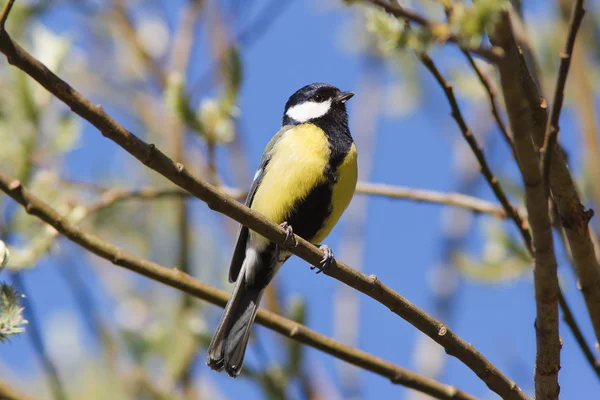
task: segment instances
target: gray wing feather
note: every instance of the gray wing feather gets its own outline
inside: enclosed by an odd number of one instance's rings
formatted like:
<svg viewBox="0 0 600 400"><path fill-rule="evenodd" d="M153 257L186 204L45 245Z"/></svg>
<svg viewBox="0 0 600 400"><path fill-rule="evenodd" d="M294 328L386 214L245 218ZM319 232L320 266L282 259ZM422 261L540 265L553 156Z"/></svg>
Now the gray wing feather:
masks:
<svg viewBox="0 0 600 400"><path fill-rule="evenodd" d="M284 133L294 127L292 126L284 126L274 135L267 145L261 159L257 172L247 196L245 203L246 207L251 207L254 196L262 180L264 173L264 171L271 157L271 150L283 135ZM245 257L247 240L249 235L249 231L247 227L241 224L237 241L232 258L229 271L229 282L231 283L236 281L242 266Z"/></svg>

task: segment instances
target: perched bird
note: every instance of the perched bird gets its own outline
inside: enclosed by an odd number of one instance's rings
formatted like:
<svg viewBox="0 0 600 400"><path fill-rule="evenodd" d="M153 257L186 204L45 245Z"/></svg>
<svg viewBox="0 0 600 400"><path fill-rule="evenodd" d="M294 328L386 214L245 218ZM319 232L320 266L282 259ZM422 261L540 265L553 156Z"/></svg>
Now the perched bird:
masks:
<svg viewBox="0 0 600 400"><path fill-rule="evenodd" d="M246 205L286 228L286 240L294 237L292 232L318 246L331 231L350 202L355 190L357 179L357 152L349 130L346 103L354 94L323 83L313 83L300 89L291 96L286 104L281 128L267 145L246 200ZM236 282L235 286L208 349L207 365L218 371L225 369L232 378L238 376L242 367L245 351L262 293L282 264L289 258L292 254L242 225L230 265L229 282ZM326 268L333 259L333 254L327 245L320 245L326 255L318 269Z"/></svg>

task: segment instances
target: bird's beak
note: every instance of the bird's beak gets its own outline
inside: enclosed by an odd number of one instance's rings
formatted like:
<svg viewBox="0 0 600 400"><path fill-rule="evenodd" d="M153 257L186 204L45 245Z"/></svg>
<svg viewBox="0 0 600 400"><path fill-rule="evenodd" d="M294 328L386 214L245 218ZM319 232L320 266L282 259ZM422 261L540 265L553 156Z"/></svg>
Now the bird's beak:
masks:
<svg viewBox="0 0 600 400"><path fill-rule="evenodd" d="M343 104L348 100L354 96L354 93L349 91L345 92L340 93L334 100L336 100L335 101Z"/></svg>

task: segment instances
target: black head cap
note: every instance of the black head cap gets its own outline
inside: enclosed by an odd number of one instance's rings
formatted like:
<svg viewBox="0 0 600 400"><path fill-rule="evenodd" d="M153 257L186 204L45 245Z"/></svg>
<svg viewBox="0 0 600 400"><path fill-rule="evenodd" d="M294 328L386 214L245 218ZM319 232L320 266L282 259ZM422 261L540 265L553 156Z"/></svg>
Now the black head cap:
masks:
<svg viewBox="0 0 600 400"><path fill-rule="evenodd" d="M345 102L355 94L351 92L343 92L335 86L323 83L313 83L303 87L294 93L288 100L285 106L283 121L283 125L303 123L323 118L341 118L347 122L347 116Z"/></svg>

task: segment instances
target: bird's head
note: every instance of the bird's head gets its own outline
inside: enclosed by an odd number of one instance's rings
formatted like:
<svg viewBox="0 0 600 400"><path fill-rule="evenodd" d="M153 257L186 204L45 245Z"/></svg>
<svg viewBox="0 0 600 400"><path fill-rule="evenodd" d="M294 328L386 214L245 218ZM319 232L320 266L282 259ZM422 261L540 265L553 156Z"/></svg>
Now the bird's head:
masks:
<svg viewBox="0 0 600 400"><path fill-rule="evenodd" d="M352 92L343 92L335 86L323 83L313 83L300 89L293 94L286 103L283 120L283 125L292 125L310 122L322 118L342 119L343 121L347 121L347 115L345 103L355 94Z"/></svg>

